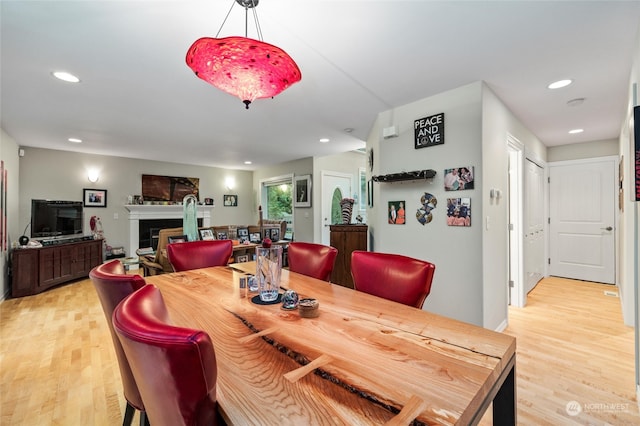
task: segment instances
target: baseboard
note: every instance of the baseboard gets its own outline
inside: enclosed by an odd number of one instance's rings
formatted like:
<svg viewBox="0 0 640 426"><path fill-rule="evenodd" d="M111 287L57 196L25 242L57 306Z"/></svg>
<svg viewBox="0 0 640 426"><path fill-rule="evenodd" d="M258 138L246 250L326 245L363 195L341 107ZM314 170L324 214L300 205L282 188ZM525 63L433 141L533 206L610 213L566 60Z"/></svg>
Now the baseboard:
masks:
<svg viewBox="0 0 640 426"><path fill-rule="evenodd" d="M505 318L494 331L498 332L502 332L507 328L508 324L507 318L506 320Z"/></svg>

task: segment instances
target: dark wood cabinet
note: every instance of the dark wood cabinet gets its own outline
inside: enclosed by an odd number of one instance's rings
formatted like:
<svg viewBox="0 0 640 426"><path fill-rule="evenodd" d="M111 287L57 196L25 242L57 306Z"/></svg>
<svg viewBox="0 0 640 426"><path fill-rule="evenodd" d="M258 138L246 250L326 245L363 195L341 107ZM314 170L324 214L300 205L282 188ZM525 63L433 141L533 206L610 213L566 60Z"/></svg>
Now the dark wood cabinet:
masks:
<svg viewBox="0 0 640 426"><path fill-rule="evenodd" d="M86 240L59 244L38 248L14 249L11 256L12 290L12 297L21 297L36 294L56 285L72 280L87 277L92 268L103 262L102 248L103 240Z"/></svg>
<svg viewBox="0 0 640 426"><path fill-rule="evenodd" d="M330 225L330 245L336 248L338 253L331 278L331 283L339 284L350 288L354 288L351 272L351 253L355 250L368 250L367 240L368 234L368 225Z"/></svg>

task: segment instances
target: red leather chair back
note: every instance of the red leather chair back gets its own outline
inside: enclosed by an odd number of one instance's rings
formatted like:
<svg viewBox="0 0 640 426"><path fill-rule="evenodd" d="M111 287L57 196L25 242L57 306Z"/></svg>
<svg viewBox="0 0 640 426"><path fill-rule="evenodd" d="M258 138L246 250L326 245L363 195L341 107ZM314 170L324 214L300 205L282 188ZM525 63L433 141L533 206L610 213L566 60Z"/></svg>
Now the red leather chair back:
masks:
<svg viewBox="0 0 640 426"><path fill-rule="evenodd" d="M167 257L173 268L177 272L207 267L227 265L233 250L233 245L231 240L200 240L196 241L179 243L172 243L167 245Z"/></svg>
<svg viewBox="0 0 640 426"><path fill-rule="evenodd" d="M291 242L288 246L288 262L290 271L306 275L318 279L326 281L330 281L338 250L333 247L320 244L301 242Z"/></svg>
<svg viewBox="0 0 640 426"><path fill-rule="evenodd" d="M125 399L135 408L144 412L144 405L120 341L112 326L112 315L115 308L121 301L145 285L144 279L138 275L127 275L121 262L117 259L97 266L90 271L90 278L96 290L110 330L119 366Z"/></svg>
<svg viewBox="0 0 640 426"><path fill-rule="evenodd" d="M418 308L422 308L424 301L429 294L436 265L428 262L396 254L359 251L352 252L351 269L355 289L387 299Z"/></svg>
<svg viewBox="0 0 640 426"><path fill-rule="evenodd" d="M158 288L150 284L140 289L116 307L113 316L113 324L122 344L144 401L150 424L154 426L199 425L211 425L217 423L216 381L217 377L217 366L213 345L208 334L202 331L174 326L170 324L170 319L162 296Z"/></svg>

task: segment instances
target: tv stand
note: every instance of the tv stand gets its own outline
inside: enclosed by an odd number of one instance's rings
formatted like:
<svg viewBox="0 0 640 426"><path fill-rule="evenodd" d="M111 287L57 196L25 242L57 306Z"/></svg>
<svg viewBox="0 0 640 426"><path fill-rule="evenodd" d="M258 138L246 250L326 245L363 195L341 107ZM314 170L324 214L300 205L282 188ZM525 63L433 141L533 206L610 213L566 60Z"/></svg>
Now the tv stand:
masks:
<svg viewBox="0 0 640 426"><path fill-rule="evenodd" d="M92 268L102 263L103 259L102 249L103 245L103 240L86 239L79 237L79 239L65 240L58 240L55 244L45 245L43 241L43 247L35 248L21 248L13 249L11 253L11 290L13 298L36 294L63 283L88 276Z"/></svg>

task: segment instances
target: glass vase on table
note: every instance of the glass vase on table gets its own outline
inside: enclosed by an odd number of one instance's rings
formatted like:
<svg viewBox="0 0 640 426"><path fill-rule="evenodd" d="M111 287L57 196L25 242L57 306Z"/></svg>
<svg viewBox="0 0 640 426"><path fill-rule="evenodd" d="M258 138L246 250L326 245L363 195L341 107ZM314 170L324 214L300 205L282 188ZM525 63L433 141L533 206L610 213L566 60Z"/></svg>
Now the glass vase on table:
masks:
<svg viewBox="0 0 640 426"><path fill-rule="evenodd" d="M273 246L268 248L262 247L256 247L256 278L258 281L260 300L264 302L272 302L277 300L279 292L282 266L282 246Z"/></svg>

